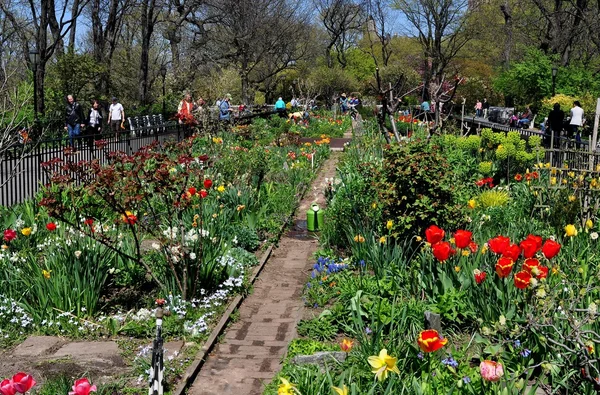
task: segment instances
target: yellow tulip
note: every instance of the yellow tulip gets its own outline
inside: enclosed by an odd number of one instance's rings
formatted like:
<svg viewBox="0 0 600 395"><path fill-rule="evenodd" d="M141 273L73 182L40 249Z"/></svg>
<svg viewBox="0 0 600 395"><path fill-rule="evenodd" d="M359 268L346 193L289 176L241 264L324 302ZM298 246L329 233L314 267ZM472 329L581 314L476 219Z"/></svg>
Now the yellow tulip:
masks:
<svg viewBox="0 0 600 395"><path fill-rule="evenodd" d="M50 279L51 275L49 274L51 274L51 270L49 271L46 270L42 270L42 274L45 279Z"/></svg>
<svg viewBox="0 0 600 395"><path fill-rule="evenodd" d="M455 266L454 268L455 272L458 272L456 273L460 272L461 269L460 266Z"/></svg>
<svg viewBox="0 0 600 395"><path fill-rule="evenodd" d="M578 232L575 226L571 224L564 226L565 234L566 236L571 237L576 236Z"/></svg>
<svg viewBox="0 0 600 395"><path fill-rule="evenodd" d="M219 185L221 186L217 187L217 191L221 193L225 191L225 189L224 185Z"/></svg>
<svg viewBox="0 0 600 395"><path fill-rule="evenodd" d="M551 177L550 182L551 185L556 185L557 181L557 177Z"/></svg>
<svg viewBox="0 0 600 395"><path fill-rule="evenodd" d="M569 202L574 202L576 200L576 196L572 195L571 194L568 198Z"/></svg>
<svg viewBox="0 0 600 395"><path fill-rule="evenodd" d="M474 209L476 206L476 201L474 199L470 199L468 202L468 206L470 209Z"/></svg>
<svg viewBox="0 0 600 395"><path fill-rule="evenodd" d="M332 388L335 392L338 395L348 395L348 387L345 385L344 384L342 388L341 388L333 386Z"/></svg>
<svg viewBox="0 0 600 395"><path fill-rule="evenodd" d="M280 379L281 383L278 388L278 395L291 395L297 393L297 389L296 389L294 384L290 383L287 379L281 377Z"/></svg>
<svg viewBox="0 0 600 395"><path fill-rule="evenodd" d="M23 228L21 231L21 232L24 236L28 236L31 235L32 231L32 228L30 227L26 227L28 228Z"/></svg>
<svg viewBox="0 0 600 395"><path fill-rule="evenodd" d="M373 202L375 203L371 203L373 204L371 205L372 209L376 209L377 207L377 203Z"/></svg>
<svg viewBox="0 0 600 395"><path fill-rule="evenodd" d="M398 367L396 365L397 358L392 357L388 355L386 349L382 349L378 356L372 356L368 357L368 362L372 367L372 373L374 373L376 377L379 381L383 381L387 378L388 372L393 372L397 374L400 374Z"/></svg>
<svg viewBox="0 0 600 395"><path fill-rule="evenodd" d="M365 242L365 238L361 235L358 235L354 236L354 241L356 242L363 243Z"/></svg>
<svg viewBox="0 0 600 395"><path fill-rule="evenodd" d="M392 220L388 220L386 224L386 228L390 231L393 226L393 222Z"/></svg>
<svg viewBox="0 0 600 395"><path fill-rule="evenodd" d="M470 251L465 249L464 250L463 249L461 253L463 257L464 255L465 257L470 255Z"/></svg>
<svg viewBox="0 0 600 395"><path fill-rule="evenodd" d="M379 242L381 244L385 244L386 242L386 238L387 237L384 236L380 237Z"/></svg>
<svg viewBox="0 0 600 395"><path fill-rule="evenodd" d="M593 225L593 221L590 219L588 219L585 224L586 228L588 229L592 229L594 224Z"/></svg>

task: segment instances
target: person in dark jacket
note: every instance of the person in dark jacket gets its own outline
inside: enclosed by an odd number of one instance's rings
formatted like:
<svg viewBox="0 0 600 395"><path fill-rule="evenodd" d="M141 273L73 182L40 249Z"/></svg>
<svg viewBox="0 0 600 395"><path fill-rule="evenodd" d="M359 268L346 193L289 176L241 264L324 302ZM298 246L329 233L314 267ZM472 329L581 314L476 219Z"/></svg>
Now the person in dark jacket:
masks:
<svg viewBox="0 0 600 395"><path fill-rule="evenodd" d="M559 103L554 103L553 110L549 113L548 120L548 124L550 127L546 127L545 136L545 142L547 147L551 146L550 145L550 138L552 132L554 132L555 142L554 147L557 148L557 142L559 141L563 127L564 118L565 116L564 111L561 110Z"/></svg>
<svg viewBox="0 0 600 395"><path fill-rule="evenodd" d="M87 146L91 151L93 148L94 140L100 139L100 134L102 133L102 129L103 117L100 106L99 101L94 99L87 118L86 139Z"/></svg>
<svg viewBox="0 0 600 395"><path fill-rule="evenodd" d="M68 95L67 98L66 112L65 116L66 124L65 129L68 133L70 146L74 148L74 137L81 135L81 130L85 125L85 120L82 108L80 104L76 101L72 95Z"/></svg>

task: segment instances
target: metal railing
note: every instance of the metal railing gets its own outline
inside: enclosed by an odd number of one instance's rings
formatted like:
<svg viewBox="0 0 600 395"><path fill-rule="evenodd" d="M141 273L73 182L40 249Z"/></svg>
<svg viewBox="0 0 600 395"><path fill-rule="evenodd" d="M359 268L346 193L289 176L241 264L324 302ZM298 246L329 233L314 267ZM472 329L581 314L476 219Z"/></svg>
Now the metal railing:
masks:
<svg viewBox="0 0 600 395"><path fill-rule="evenodd" d="M34 197L42 185L49 183L48 176L42 168L42 163L58 158L63 160L67 157L65 151L69 146L69 138L45 140L34 143L22 144L17 144L0 151L0 206L10 206ZM88 161L96 159L103 163L107 162L104 151L96 148L95 141L102 140L106 143L105 148L109 151L121 151L131 155L143 147L155 142L163 143L167 141L180 141L191 134L192 130L175 122L167 122L159 128L155 126L144 128L138 128L135 136L129 131L124 131L116 134L106 132L100 135L79 135L74 140L74 147L77 151L71 158Z"/></svg>

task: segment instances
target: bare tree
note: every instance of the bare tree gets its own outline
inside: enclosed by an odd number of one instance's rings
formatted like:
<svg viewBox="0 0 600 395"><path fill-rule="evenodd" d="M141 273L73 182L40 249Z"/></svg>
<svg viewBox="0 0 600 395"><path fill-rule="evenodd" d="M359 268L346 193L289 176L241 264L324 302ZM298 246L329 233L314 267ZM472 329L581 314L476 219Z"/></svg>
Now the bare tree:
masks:
<svg viewBox="0 0 600 395"><path fill-rule="evenodd" d="M447 68L463 46L473 38L474 33L468 29L468 17L474 11L474 7L469 7L468 0L396 0L395 5L404 15L413 29L422 48L424 57L424 78L426 82L426 90L431 80L440 85ZM428 91L425 96L428 97Z"/></svg>
<svg viewBox="0 0 600 395"><path fill-rule="evenodd" d="M258 0L251 2L239 2L235 0L208 0L208 5L206 33L209 37L211 52L198 47L199 55L205 57L204 61L235 67L239 73L241 81L242 102L249 103L251 86L259 84L286 69L292 67L302 57L308 44L305 39L306 31L306 16L299 0Z"/></svg>
<svg viewBox="0 0 600 395"><path fill-rule="evenodd" d="M388 8L390 2L387 0L366 0L366 6L368 15L369 15L367 23L368 28L367 32L367 36L370 42L372 55L375 61L378 66L377 56L375 56L375 41L378 45L382 62L382 66L387 66L392 53L390 45L391 41L391 35L388 27L390 15Z"/></svg>
<svg viewBox="0 0 600 395"><path fill-rule="evenodd" d="M325 54L329 68L333 68L332 50L335 49L337 55L337 59L341 66L345 67L347 63L345 55L347 49L353 43L353 39L363 26L366 19L363 5L352 0L315 0L314 4L320 15L323 25L327 32L329 39L325 49Z"/></svg>
<svg viewBox="0 0 600 395"><path fill-rule="evenodd" d="M36 90L34 94L38 97L37 106L37 112L43 114L45 110L45 102L44 87L46 68L47 63L56 53L60 54L64 52L64 37L69 33L73 23L79 16L88 0L72 0L79 1L79 8L73 9L71 0L66 0L60 4L56 4L54 0L31 0L27 1L17 1L13 3L9 1L0 1L0 8L16 32L21 42L23 59L31 66L29 59L30 42L33 41L39 54L39 62L36 68Z"/></svg>

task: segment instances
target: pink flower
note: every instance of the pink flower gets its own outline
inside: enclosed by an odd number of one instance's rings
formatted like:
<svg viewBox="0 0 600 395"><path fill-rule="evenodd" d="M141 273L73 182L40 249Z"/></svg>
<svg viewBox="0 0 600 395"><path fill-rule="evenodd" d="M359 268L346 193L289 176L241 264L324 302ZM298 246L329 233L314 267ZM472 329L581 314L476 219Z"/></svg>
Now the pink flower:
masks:
<svg viewBox="0 0 600 395"><path fill-rule="evenodd" d="M488 381L495 382L499 381L504 374L503 367L501 363L489 360L485 360L480 363L480 372L483 379Z"/></svg>
<svg viewBox="0 0 600 395"><path fill-rule="evenodd" d="M20 373L15 374L12 379L15 390L20 393L25 393L31 389L36 383L32 376L27 374L23 372L18 372Z"/></svg>
<svg viewBox="0 0 600 395"><path fill-rule="evenodd" d="M7 242L9 242L13 240L17 237L17 234L15 230L11 229L6 229L4 232L3 237L4 235L4 240Z"/></svg>
<svg viewBox="0 0 600 395"><path fill-rule="evenodd" d="M16 389L15 389L13 381L8 379L4 379L0 384L0 394L3 395L15 395L16 393Z"/></svg>
<svg viewBox="0 0 600 395"><path fill-rule="evenodd" d="M69 395L89 395L90 392L95 392L97 391L97 387L95 385L91 385L88 379L86 378L82 378L80 379L75 381L73 386L72 388L73 392L69 392Z"/></svg>

